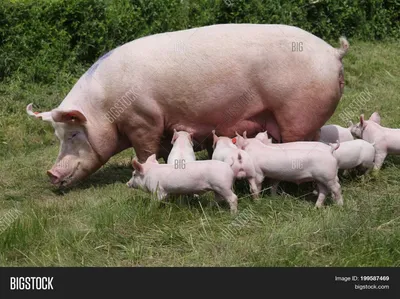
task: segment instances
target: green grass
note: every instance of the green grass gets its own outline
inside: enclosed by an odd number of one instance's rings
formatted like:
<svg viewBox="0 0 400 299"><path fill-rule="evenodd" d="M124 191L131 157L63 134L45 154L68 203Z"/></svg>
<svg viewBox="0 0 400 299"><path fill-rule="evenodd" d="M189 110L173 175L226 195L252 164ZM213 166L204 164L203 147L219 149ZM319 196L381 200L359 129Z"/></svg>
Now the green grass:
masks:
<svg viewBox="0 0 400 299"><path fill-rule="evenodd" d="M344 199L344 208L330 205L320 210L314 208L315 197L309 194L312 190L312 185L281 184L285 193L272 198L267 190L259 203L249 200L246 183L237 183L236 192L241 197L238 216L232 217L227 208L214 205L210 194L203 195L200 199L179 198L167 203L159 203L143 192L126 188L125 184L131 174L130 159L133 151L128 150L115 157L100 170L80 185L63 193L50 185L45 172L54 163L58 150L58 143L50 125L29 118L25 112L25 105L33 101L41 109L49 109L59 103L72 86L75 78L61 74L51 86L34 85L14 79L0 84L0 223L16 209L20 212L0 235L0 265L5 266L258 266L400 266L400 178L400 157L388 157L379 176L363 179L355 176L341 179ZM348 56L344 59L346 82L345 95L330 123L345 125L338 117L339 112L347 108L351 101L367 88L374 95L358 113L363 112L368 116L376 109L381 113L383 126L400 127L400 66L398 62L400 51L398 43L376 43L352 42ZM232 234L228 236L223 230L234 227Z"/></svg>

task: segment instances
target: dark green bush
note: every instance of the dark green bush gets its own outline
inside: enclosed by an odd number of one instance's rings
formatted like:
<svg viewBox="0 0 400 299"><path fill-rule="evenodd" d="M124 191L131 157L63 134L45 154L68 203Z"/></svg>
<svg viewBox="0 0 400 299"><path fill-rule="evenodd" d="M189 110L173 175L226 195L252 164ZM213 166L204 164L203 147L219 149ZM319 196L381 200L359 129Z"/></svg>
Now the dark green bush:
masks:
<svg viewBox="0 0 400 299"><path fill-rule="evenodd" d="M14 75L33 82L51 83L61 73L77 74L110 49L137 38L151 34L221 23L278 23L298 26L328 41L336 41L340 35L366 40L378 40L392 38L400 38L400 5L398 0L357 0L353 1L319 0L159 0L0 0L0 80Z"/></svg>

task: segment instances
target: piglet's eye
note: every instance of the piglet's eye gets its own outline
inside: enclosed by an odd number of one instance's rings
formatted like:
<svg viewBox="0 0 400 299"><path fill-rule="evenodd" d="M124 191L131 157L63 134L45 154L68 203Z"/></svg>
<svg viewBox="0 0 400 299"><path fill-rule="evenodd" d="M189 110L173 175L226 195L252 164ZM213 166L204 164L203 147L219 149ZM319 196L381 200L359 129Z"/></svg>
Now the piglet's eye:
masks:
<svg viewBox="0 0 400 299"><path fill-rule="evenodd" d="M76 132L72 134L71 137L72 138L76 137L78 134L78 132Z"/></svg>

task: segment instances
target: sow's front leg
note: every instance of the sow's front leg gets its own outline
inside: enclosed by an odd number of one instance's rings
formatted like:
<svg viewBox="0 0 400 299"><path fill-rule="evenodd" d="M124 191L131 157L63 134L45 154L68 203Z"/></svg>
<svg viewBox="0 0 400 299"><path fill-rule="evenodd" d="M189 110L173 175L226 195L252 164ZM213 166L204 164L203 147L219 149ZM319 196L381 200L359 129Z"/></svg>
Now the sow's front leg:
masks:
<svg viewBox="0 0 400 299"><path fill-rule="evenodd" d="M138 121L134 124L132 124L128 130L127 135L132 147L134 148L137 157L140 163L144 163L147 159L147 158L153 154L156 154L159 159L160 148L162 148L163 136L163 127L160 123L154 122L150 124L144 121ZM165 152L169 150L166 148Z"/></svg>
<svg viewBox="0 0 400 299"><path fill-rule="evenodd" d="M159 149L157 153L157 159L162 158L163 158L164 162L167 163L168 157L172 149L172 145L171 142L172 136L169 136L163 135L161 138L159 145Z"/></svg>
<svg viewBox="0 0 400 299"><path fill-rule="evenodd" d="M158 155L160 147L161 134L157 135L153 132L149 132L149 136L151 134L151 138L144 135L129 138L134 149L137 157L140 163L144 163L150 155L154 154L154 153Z"/></svg>

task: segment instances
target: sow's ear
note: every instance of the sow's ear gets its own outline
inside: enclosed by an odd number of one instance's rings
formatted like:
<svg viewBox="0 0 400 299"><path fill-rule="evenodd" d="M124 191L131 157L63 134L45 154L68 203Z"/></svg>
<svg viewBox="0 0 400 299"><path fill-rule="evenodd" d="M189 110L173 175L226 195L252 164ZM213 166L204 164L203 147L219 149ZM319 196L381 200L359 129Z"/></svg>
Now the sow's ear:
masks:
<svg viewBox="0 0 400 299"><path fill-rule="evenodd" d="M37 112L33 112L33 107L32 109L33 103L29 103L26 108L26 113L27 111L28 115L33 116L44 121L52 122L55 120L53 120L51 111L47 112L43 112L41 113Z"/></svg>
<svg viewBox="0 0 400 299"><path fill-rule="evenodd" d="M77 110L72 110L62 111L56 109L52 111L52 117L55 122L74 123L82 124L86 122L87 120L83 113Z"/></svg>
<svg viewBox="0 0 400 299"><path fill-rule="evenodd" d="M143 174L143 166L139 163L137 159L135 159L137 158L133 159L132 164L133 167L138 173Z"/></svg>

